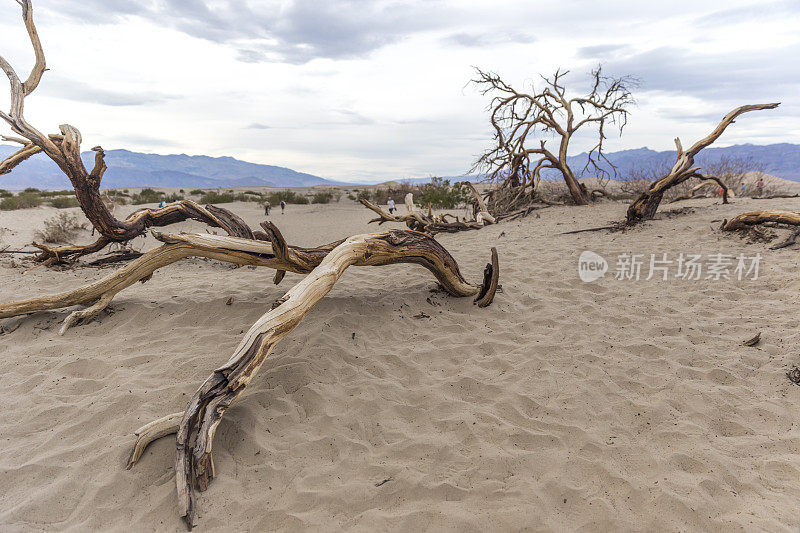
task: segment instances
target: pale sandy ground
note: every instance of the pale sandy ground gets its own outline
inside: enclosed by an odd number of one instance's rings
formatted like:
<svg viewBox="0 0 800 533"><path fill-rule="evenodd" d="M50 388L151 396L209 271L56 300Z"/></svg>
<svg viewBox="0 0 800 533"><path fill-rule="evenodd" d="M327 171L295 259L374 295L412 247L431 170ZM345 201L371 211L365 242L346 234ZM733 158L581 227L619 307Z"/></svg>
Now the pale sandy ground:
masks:
<svg viewBox="0 0 800 533"><path fill-rule="evenodd" d="M487 310L435 291L432 277L420 267L352 268L281 345L216 431L216 479L199 498L199 531L513 531L568 530L607 531L796 531L800 525L800 390L784 373L800 361L798 248L775 251L717 231L721 219L755 208L800 208L800 200L738 200L728 207L703 198L681 204L695 210L623 233L558 234L623 219L625 204L548 208L529 218L476 231L438 237L459 262L466 276L477 281L493 245L500 249L502 292ZM174 439L154 442L134 470L124 470L133 431L150 420L181 409L208 372L226 360L242 334L300 276L291 274L276 288L270 271L227 266L213 261L188 260L159 271L150 282L123 291L100 319L57 336L63 310L0 321L1 326L20 328L0 337L0 448L0 530L48 530L181 531L173 480ZM593 284L578 281L577 257L586 248L615 261L618 253L763 253L758 281L617 281L610 274ZM350 202L336 206L291 206L286 215L273 216L290 242L307 246L377 229L366 224L371 214ZM7 301L60 291L103 276L111 270L24 270L0 258L0 300ZM0 213L6 244L24 245L52 208ZM262 219L260 209L252 204L228 205L254 225ZM740 345L760 330L764 340L754 349ZM203 230L199 224L186 223L180 230Z"/></svg>

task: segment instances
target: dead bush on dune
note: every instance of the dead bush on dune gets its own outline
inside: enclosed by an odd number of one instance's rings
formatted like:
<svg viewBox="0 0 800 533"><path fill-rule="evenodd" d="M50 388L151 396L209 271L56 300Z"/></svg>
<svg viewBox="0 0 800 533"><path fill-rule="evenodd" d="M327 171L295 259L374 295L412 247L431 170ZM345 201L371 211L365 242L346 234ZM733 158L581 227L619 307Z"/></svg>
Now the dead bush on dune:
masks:
<svg viewBox="0 0 800 533"><path fill-rule="evenodd" d="M77 236L79 232L86 229L86 224L80 221L74 214L68 213L60 213L44 221L44 229L35 233L35 239L49 243L61 243L70 241Z"/></svg>

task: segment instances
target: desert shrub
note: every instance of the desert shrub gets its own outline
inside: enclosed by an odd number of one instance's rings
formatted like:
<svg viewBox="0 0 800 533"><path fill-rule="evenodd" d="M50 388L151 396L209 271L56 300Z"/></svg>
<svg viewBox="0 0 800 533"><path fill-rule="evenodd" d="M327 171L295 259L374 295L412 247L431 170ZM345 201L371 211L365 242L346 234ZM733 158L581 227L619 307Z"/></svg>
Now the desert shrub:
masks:
<svg viewBox="0 0 800 533"><path fill-rule="evenodd" d="M262 201L262 196L248 192L235 195L235 200L245 202L258 202Z"/></svg>
<svg viewBox="0 0 800 533"><path fill-rule="evenodd" d="M41 205L42 199L37 193L31 192L22 192L17 195L3 198L0 202L0 210L11 210L31 208Z"/></svg>
<svg viewBox="0 0 800 533"><path fill-rule="evenodd" d="M348 193L347 198L353 201L355 201L357 200L356 196L353 195L353 193Z"/></svg>
<svg viewBox="0 0 800 533"><path fill-rule="evenodd" d="M41 193L41 191L37 188L30 187L23 190L25 191L22 192L29 193Z"/></svg>
<svg viewBox="0 0 800 533"><path fill-rule="evenodd" d="M168 202L173 202L180 201L185 199L184 196L178 193L172 193L163 197L163 201Z"/></svg>
<svg viewBox="0 0 800 533"><path fill-rule="evenodd" d="M49 198L53 197L74 195L74 190L59 190L57 191L43 191L39 192L39 195L45 198Z"/></svg>
<svg viewBox="0 0 800 533"><path fill-rule="evenodd" d="M36 232L35 236L37 240L41 240L48 243L61 243L71 241L82 230L86 229L86 224L80 222L74 214L62 212L44 221L44 229Z"/></svg>
<svg viewBox="0 0 800 533"><path fill-rule="evenodd" d="M333 198L333 193L329 192L317 192L312 196L311 201L312 204L325 204L330 203Z"/></svg>
<svg viewBox="0 0 800 533"><path fill-rule="evenodd" d="M55 208L61 209L65 208L78 207L79 204L77 198L73 196L69 197L65 196L60 196L52 199L50 203Z"/></svg>
<svg viewBox="0 0 800 533"><path fill-rule="evenodd" d="M114 190L112 189L108 189L110 190L105 190L104 192L107 196L115 198L126 198L124 197L130 198L130 194L128 194L127 190L123 192L123 191Z"/></svg>
<svg viewBox="0 0 800 533"><path fill-rule="evenodd" d="M372 193L368 190L357 190L357 193L356 200L359 200L364 199L368 201L372 201L372 197L373 197Z"/></svg>
<svg viewBox="0 0 800 533"><path fill-rule="evenodd" d="M179 191L181 194L185 194L185 190L184 189L180 189Z"/></svg>
<svg viewBox="0 0 800 533"><path fill-rule="evenodd" d="M0 189L0 198L5 198L13 196L13 193L3 189Z"/></svg>
<svg viewBox="0 0 800 533"><path fill-rule="evenodd" d="M288 204L309 204L309 199L302 195L289 190L285 190L283 191L270 192L267 197L268 201L273 205L278 205L281 201L285 201Z"/></svg>
<svg viewBox="0 0 800 533"><path fill-rule="evenodd" d="M204 191L200 189L194 189L190 191L190 194L193 195L199 196L205 194L205 191Z"/></svg>
<svg viewBox="0 0 800 533"><path fill-rule="evenodd" d="M451 209L459 205L466 203L471 196L467 188L458 183L453 185L446 179L433 177L430 183L425 184L421 187L421 191L417 201L421 205L427 206L429 204L435 208L442 208Z"/></svg>
<svg viewBox="0 0 800 533"><path fill-rule="evenodd" d="M150 203L157 203L161 201L165 195L164 193L158 192L150 188L145 188L139 193L133 194L131 199L131 203L135 205Z"/></svg>
<svg viewBox="0 0 800 533"><path fill-rule="evenodd" d="M251 195L261 197L262 195L262 193L250 190L244 191L243 195Z"/></svg>
<svg viewBox="0 0 800 533"><path fill-rule="evenodd" d="M2 198L0 201L0 210L6 211L19 209L19 203L17 198L12 195L12 196Z"/></svg>
<svg viewBox="0 0 800 533"><path fill-rule="evenodd" d="M234 201L234 195L229 193L221 193L214 191L210 191L203 194L199 203L208 204L229 203Z"/></svg>

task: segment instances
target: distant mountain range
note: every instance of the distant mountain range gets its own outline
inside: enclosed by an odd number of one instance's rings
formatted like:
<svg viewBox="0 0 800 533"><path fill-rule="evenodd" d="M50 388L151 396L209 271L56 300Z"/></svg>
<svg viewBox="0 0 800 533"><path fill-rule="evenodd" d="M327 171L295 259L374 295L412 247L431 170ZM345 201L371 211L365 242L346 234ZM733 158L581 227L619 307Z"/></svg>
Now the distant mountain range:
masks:
<svg viewBox="0 0 800 533"><path fill-rule="evenodd" d="M722 158L734 158L752 161L758 167L751 170L762 170L768 174L794 181L800 181L800 145L784 143L767 145L758 145L746 144L727 147L712 147L702 150L695 159L698 166L704 166L719 162ZM645 148L640 148L605 154L616 167L618 176L626 176L637 169L662 168L666 166L668 171L676 161L677 151L656 151ZM587 163L588 156L585 152L568 158L571 168L578 175ZM582 177L592 177L595 173L588 171Z"/></svg>
<svg viewBox="0 0 800 533"><path fill-rule="evenodd" d="M725 158L733 158L752 161L756 168L749 170L762 170L766 173L785 179L800 182L800 145L781 143L782 144L760 145L745 144L726 147L711 147L704 150L695 158L697 165L704 166L716 163ZM677 151L655 151L645 147L604 154L616 168L617 176L622 177L629 176L637 170L648 170L652 169L668 171L676 161ZM588 153L583 153L568 157L568 163L579 178L595 177L597 172L590 168L584 173L582 172L588 160ZM478 181L485 175L446 176L451 182L462 180ZM546 179L561 179L561 174L551 169L546 169L541 174ZM428 182L430 177L396 180L415 184ZM607 163L601 166L613 176L613 171Z"/></svg>
<svg viewBox="0 0 800 533"><path fill-rule="evenodd" d="M215 188L243 186L297 187L341 183L282 167L245 162L231 157L144 154L125 150L111 150L106 152L107 171L102 182L102 188L141 187ZM781 143L783 144L757 145L747 144L721 148L704 149L697 158L698 165L707 165L728 157L751 159L767 173L789 180L800 181L800 145ZM0 189L23 189L29 187L45 189L62 189L71 187L68 180L48 158L39 154L0 178ZM670 166L676 159L676 151L655 151L644 147L605 154L617 168L617 174L624 177L636 169ZM570 165L578 175L584 167L589 155L582 153L569 158ZM16 146L0 145L0 160L17 150ZM88 169L93 165L93 152L84 152L82 156ZM425 182L430 178L416 178L402 181ZM594 173L588 172L580 177L592 177ZM450 179L466 178L478 176L458 176ZM550 171L550 177L558 177Z"/></svg>
<svg viewBox="0 0 800 533"><path fill-rule="evenodd" d="M231 157L221 157L147 154L122 150L108 150L106 154L107 170L102 181L102 188L140 187L145 186L155 187L212 188L247 186L297 187L339 183L313 175L299 172L283 167L245 162ZM60 189L71 188L68 179L51 160L42 154L38 154L20 165L9 174L0 177L0 189L23 189L29 187L45 189ZM17 150L16 146L0 145L0 159L4 158ZM87 168L91 169L94 163L94 152L83 152L82 157Z"/></svg>

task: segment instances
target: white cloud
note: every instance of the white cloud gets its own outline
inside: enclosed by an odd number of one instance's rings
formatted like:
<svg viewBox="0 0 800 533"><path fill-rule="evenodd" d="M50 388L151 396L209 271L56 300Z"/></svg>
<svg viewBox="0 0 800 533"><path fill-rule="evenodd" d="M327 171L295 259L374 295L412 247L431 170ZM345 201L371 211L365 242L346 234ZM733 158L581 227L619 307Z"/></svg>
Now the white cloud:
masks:
<svg viewBox="0 0 800 533"><path fill-rule="evenodd" d="M51 133L64 121L81 128L87 144L134 150L232 156L256 162L279 165L336 179L377 179L463 173L491 140L485 109L487 100L465 85L475 65L498 72L520 88L559 67L571 68L574 82L579 87L589 69L601 61L615 75L632 74L643 79L625 136L609 139L608 149L639 148L670 149L677 134L687 142L708 132L717 117L737 105L764 100L785 101L780 109L742 118L720 141L720 145L738 142L800 142L800 107L790 104L800 85L794 60L800 48L800 8L795 3L746 0L697 2L684 0L658 5L629 0L599 3L587 0L546 3L521 1L369 1L365 0L293 1L161 0L140 2L87 0L34 0L37 21L51 70L25 107L30 122ZM15 2L0 2L0 52L23 72L32 65L32 55ZM591 145L589 136L577 137L572 152L577 153Z"/></svg>

